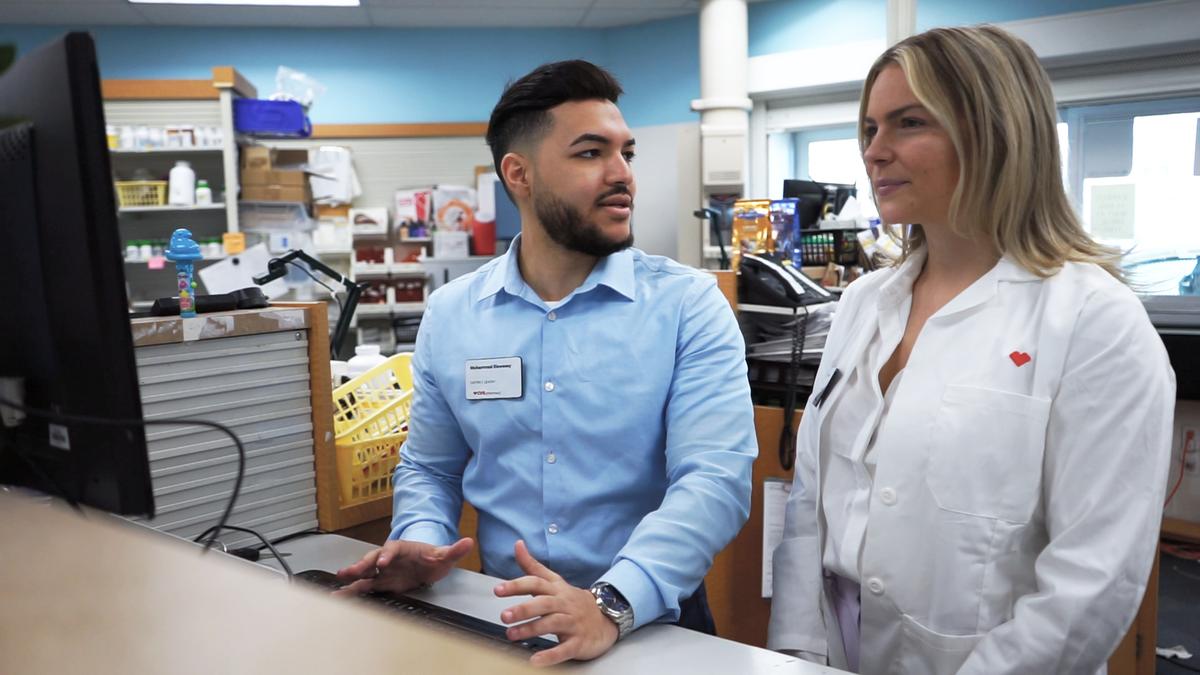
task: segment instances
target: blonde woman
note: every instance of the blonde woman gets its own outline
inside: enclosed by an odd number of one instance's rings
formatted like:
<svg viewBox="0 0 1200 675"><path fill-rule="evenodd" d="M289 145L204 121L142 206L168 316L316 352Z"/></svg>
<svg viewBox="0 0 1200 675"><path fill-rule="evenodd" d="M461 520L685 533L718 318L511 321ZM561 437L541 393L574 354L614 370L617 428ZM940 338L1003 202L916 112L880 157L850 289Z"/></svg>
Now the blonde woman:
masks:
<svg viewBox="0 0 1200 675"><path fill-rule="evenodd" d="M900 264L854 282L843 296L798 436L795 481L788 503L784 539L774 555L774 594L769 646L861 673L1067 674L1104 672L1106 661L1137 613L1155 553L1172 432L1175 381L1163 347L1136 296L1121 281L1115 252L1089 239L1061 189L1053 97L1046 74L1028 44L994 27L935 29L898 43L877 60L866 78L860 110L860 146L883 220L910 225Z"/></svg>

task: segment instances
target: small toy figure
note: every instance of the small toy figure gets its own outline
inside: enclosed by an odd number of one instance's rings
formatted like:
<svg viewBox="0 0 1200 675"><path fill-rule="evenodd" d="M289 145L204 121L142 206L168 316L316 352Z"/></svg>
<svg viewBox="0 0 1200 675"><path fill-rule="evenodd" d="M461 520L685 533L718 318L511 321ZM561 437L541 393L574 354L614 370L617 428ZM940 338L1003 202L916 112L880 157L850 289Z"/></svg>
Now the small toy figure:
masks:
<svg viewBox="0 0 1200 675"><path fill-rule="evenodd" d="M185 228L179 228L173 232L168 246L164 254L167 259L175 264L176 268L179 296L180 315L183 319L197 316L195 308L195 291L196 285L193 279L194 265L195 261L203 259L199 246L191 237L191 232Z"/></svg>

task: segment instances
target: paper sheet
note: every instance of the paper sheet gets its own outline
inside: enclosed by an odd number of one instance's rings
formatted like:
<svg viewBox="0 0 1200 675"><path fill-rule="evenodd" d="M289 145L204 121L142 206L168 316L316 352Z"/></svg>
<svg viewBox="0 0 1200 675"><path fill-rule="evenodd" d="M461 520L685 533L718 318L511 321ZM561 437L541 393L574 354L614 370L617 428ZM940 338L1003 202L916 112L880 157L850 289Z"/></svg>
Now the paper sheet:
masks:
<svg viewBox="0 0 1200 675"><path fill-rule="evenodd" d="M233 292L241 289L255 286L252 277L266 272L271 256L265 244L258 244L237 255L234 255L199 270L198 274L207 294L221 294ZM282 296L289 290L286 283L282 278L271 282L262 287L265 295L269 298L277 298Z"/></svg>
<svg viewBox="0 0 1200 675"><path fill-rule="evenodd" d="M764 501L763 515L762 586L761 591L763 599L772 597L772 567L774 551L782 540L786 505L792 482L775 478L768 478L763 481Z"/></svg>

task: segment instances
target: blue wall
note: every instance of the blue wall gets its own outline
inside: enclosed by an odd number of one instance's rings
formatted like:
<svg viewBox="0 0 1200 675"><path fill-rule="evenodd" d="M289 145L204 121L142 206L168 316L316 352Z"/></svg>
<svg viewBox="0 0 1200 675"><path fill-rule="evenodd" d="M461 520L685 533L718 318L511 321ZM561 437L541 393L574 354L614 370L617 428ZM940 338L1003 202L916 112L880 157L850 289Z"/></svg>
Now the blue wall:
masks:
<svg viewBox="0 0 1200 675"><path fill-rule="evenodd" d="M581 57L610 68L621 80L626 92L621 106L631 127L697 121L688 104L700 96L698 16L690 16L610 29L266 29L139 27L94 27L103 77L117 79L205 79L214 65L233 65L266 95L273 89L276 66L285 65L311 74L329 89L310 112L315 123L385 123L486 120L505 83L546 61ZM754 56L886 37L886 0L773 0L749 4L749 55ZM1153 0L1009 0L1005 3L952 0L919 0L917 29L941 25L1008 21ZM15 43L22 53L69 29L65 27L0 26L0 43Z"/></svg>
<svg viewBox="0 0 1200 675"><path fill-rule="evenodd" d="M752 57L807 48L826 47L843 43L886 38L886 0L773 0L749 5L749 55ZM926 0L917 0L919 5Z"/></svg>
<svg viewBox="0 0 1200 675"><path fill-rule="evenodd" d="M201 79L210 78L213 65L233 65L266 96L273 90L276 66L285 65L310 74L329 89L310 111L314 123L485 121L506 82L547 61L578 57L604 63L606 33L594 30L492 29L433 29L423 30L345 29L336 30L100 27L90 29L96 39L102 77L116 79ZM67 27L0 29L0 42L16 42L21 53L67 30Z"/></svg>
<svg viewBox="0 0 1200 675"><path fill-rule="evenodd" d="M698 121L699 115L690 111L691 100L700 98L699 47L699 21L697 15L608 30L606 63L620 79L626 93L621 102L622 110L630 126L641 126Z"/></svg>

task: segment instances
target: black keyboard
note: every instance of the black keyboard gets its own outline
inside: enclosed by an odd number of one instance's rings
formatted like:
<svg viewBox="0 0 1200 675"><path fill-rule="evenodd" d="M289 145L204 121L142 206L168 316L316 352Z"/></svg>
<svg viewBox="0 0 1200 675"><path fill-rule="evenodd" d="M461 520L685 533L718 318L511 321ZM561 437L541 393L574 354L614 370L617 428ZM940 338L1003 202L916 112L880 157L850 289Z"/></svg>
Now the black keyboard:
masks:
<svg viewBox="0 0 1200 675"><path fill-rule="evenodd" d="M539 651L556 647L556 642L539 637L516 641L508 640L505 626L445 608L402 594L374 592L360 596L370 602L384 607L399 614L448 626L509 645L517 646L531 652ZM344 584L335 574L322 570L307 570L293 574L295 579L330 590L340 589Z"/></svg>

